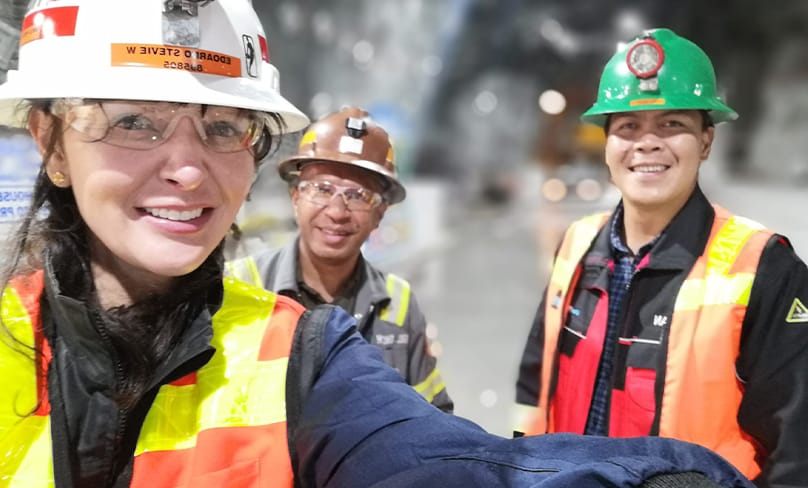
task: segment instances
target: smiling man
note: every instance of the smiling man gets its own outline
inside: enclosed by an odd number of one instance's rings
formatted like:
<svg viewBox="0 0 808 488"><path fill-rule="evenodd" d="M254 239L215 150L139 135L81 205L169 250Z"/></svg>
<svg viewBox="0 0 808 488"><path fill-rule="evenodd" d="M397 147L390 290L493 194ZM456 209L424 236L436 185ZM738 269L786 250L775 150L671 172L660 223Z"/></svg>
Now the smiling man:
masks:
<svg viewBox="0 0 808 488"><path fill-rule="evenodd" d="M716 123L734 120L738 115L718 97L712 63L700 47L664 28L645 32L611 57L602 74L597 101L581 118L604 128L606 136L605 161L623 198L613 213L590 216L571 225L559 247L552 273L525 347L517 383L518 433L570 432L619 437L656 435L694 442L719 452L761 487L803 486L808 478L808 306L808 271L784 237L707 201L698 184L699 167L709 157Z"/></svg>
<svg viewBox="0 0 808 488"><path fill-rule="evenodd" d="M310 126L303 136L297 154L281 162L278 168L280 175L289 185L299 236L283 248L272 250L229 263L229 270L242 279L293 298L309 309L327 303L340 306L357 318L360 334L382 350L385 361L394 368L425 398L442 410L452 412L453 405L436 365L436 358L431 354L426 333L426 322L408 282L398 276L378 270L364 259L360 248L381 221L388 206L403 201L407 193L397 177L393 148L387 132L372 120L367 112L354 106L324 117Z"/></svg>

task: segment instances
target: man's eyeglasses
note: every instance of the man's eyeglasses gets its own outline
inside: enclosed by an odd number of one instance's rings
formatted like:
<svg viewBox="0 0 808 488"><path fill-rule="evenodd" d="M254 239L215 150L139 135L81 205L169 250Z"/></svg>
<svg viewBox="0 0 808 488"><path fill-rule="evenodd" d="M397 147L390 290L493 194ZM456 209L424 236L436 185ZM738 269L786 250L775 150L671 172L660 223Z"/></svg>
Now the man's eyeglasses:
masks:
<svg viewBox="0 0 808 488"><path fill-rule="evenodd" d="M94 141L100 141L116 146L133 149L149 149L159 146L169 138L183 117L188 117L193 123L201 139L212 151L225 153L250 150L257 159L262 159L266 154L270 145L265 133L266 117L259 112L221 106L148 101L117 101L70 99L58 99L51 105L51 112L65 121L70 127Z"/></svg>
<svg viewBox="0 0 808 488"><path fill-rule="evenodd" d="M333 184L327 181L320 181L302 180L297 185L297 189L304 198L313 204L324 207L331 203L334 197L338 195L342 198L345 205L349 210L356 211L368 211L376 207L382 203L383 199L381 195L375 192L359 186L341 186Z"/></svg>

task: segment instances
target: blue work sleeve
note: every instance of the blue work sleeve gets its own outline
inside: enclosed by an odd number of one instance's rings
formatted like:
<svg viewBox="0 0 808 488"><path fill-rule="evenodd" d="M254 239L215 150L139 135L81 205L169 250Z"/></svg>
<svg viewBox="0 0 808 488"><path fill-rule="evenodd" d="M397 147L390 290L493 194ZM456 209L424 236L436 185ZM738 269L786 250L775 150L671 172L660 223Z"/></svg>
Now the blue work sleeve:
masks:
<svg viewBox="0 0 808 488"><path fill-rule="evenodd" d="M298 454L296 476L299 486L331 488L355 486L389 488L416 486L465 487L474 486L553 487L640 487L645 480L662 473L699 472L715 483L706 486L753 488L752 484L720 457L699 446L662 438L615 439L564 434L508 439L488 433L473 422L442 412L430 404L404 382L396 371L386 366L377 348L368 344L359 334L351 331L354 326L353 318L334 306L323 332L324 361L318 376L305 400L292 442Z"/></svg>

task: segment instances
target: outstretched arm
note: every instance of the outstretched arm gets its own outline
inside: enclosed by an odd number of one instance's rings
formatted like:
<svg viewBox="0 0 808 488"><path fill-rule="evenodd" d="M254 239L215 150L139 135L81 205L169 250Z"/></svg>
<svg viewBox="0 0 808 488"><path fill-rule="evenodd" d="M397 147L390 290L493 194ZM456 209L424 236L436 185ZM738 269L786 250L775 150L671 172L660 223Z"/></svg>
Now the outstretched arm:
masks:
<svg viewBox="0 0 808 488"><path fill-rule="evenodd" d="M378 349L364 341L354 330L354 319L340 309L332 307L320 333L309 334L308 346L299 347L297 340L290 359L288 384L306 383L306 371L311 372L312 386L302 397L300 416L290 415L289 438L298 457L294 465L298 483L303 487L377 486L386 488L438 484L443 487L494 486L527 486L543 488L566 486L590 488L610 486L639 487L648 479L659 474L697 471L725 487L752 488L751 484L724 460L702 447L662 438L614 439L563 434L513 439L507 439L488 433L470 421L444 413L431 405L403 381L400 375L385 364ZM303 319L298 329L308 326Z"/></svg>

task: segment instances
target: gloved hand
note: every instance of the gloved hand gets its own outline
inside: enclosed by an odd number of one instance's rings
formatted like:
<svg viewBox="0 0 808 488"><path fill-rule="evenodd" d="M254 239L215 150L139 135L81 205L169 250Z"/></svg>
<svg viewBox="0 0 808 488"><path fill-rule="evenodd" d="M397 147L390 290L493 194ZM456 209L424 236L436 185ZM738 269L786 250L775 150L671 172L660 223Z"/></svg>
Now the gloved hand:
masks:
<svg viewBox="0 0 808 488"><path fill-rule="evenodd" d="M682 473L673 473L654 476L645 481L640 488L721 488L721 485L714 482L700 473L694 472L684 472Z"/></svg>

